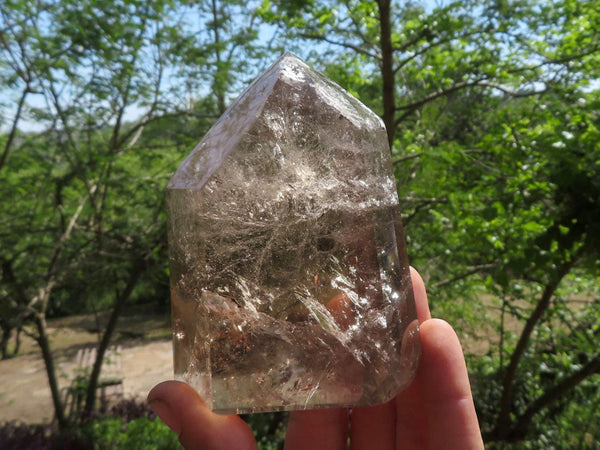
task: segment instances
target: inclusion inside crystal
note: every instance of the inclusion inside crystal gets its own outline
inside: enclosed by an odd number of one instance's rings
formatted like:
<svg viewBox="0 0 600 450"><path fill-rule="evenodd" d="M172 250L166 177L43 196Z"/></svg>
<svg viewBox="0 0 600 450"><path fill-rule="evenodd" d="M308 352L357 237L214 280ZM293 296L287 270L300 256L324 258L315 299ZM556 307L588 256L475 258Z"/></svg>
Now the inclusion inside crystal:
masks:
<svg viewBox="0 0 600 450"><path fill-rule="evenodd" d="M420 341L387 137L380 118L344 90L291 54L285 54L242 93L181 165L167 185L175 376L193 386L215 412L230 413L370 405L385 402L410 383L418 365Z"/></svg>

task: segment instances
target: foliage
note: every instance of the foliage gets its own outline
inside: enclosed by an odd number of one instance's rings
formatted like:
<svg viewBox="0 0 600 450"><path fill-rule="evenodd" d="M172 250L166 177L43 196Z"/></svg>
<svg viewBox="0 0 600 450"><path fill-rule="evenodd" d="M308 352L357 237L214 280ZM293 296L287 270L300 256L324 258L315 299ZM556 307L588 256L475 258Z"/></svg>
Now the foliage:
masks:
<svg viewBox="0 0 600 450"><path fill-rule="evenodd" d="M285 432L285 427L287 423L288 414L280 412L274 413L262 413L245 415L241 417L246 421L253 431L258 445L261 450L281 450L284 448Z"/></svg>
<svg viewBox="0 0 600 450"><path fill-rule="evenodd" d="M211 0L195 2L183 5L181 13L183 18L180 26L192 31L174 38L174 44L176 49L173 53L177 63L177 74L183 81L190 98L198 101L198 93L215 101L210 105L214 120L223 113L232 96L257 75L256 66L266 55L261 45L257 44L258 36L263 28L253 3L237 0L222 1Z"/></svg>
<svg viewBox="0 0 600 450"><path fill-rule="evenodd" d="M0 424L0 448L25 450L32 449L93 449L97 450L108 449L125 449L130 450L181 449L177 436L144 405L133 401L127 400L114 405L107 415L98 415L78 425L66 430L60 431L50 425L30 425L15 423Z"/></svg>
<svg viewBox="0 0 600 450"><path fill-rule="evenodd" d="M131 450L178 449L182 448L178 441L178 437L142 403L126 400L115 404L107 414L98 414L82 423L62 432L49 425L29 425L12 422L0 424L0 448L8 450L49 449L61 448L70 449L122 449ZM245 415L244 418L253 429L260 449L265 450L283 449L284 437L287 414L283 413Z"/></svg>
<svg viewBox="0 0 600 450"><path fill-rule="evenodd" d="M598 130L598 84L600 48L594 28L599 23L598 2L451 1L434 6L410 2L375 2L347 1L316 5L311 2L290 2L263 1L264 19L281 25L290 41L315 43L306 56L318 55L327 72L382 114L391 142L412 263L426 275L434 312L455 324L465 339L484 338L490 341L469 359L484 437L489 441L523 441L529 445L540 445L536 436L553 435L565 409L557 406L574 400L600 372L600 356L593 344L600 320L597 305L600 265L599 251L600 193ZM597 403L598 393L593 393L585 407Z"/></svg>
<svg viewBox="0 0 600 450"><path fill-rule="evenodd" d="M53 429L49 426L17 424L11 423L0 426L0 444L4 450L17 449L22 450L66 448L71 449L165 449L181 449L177 437L160 419L137 418L125 424L121 418L115 417L107 417L87 422L75 430L61 433Z"/></svg>
<svg viewBox="0 0 600 450"><path fill-rule="evenodd" d="M177 43L195 40L199 34L186 28L173 10L175 3L165 0L146 2L62 2L8 2L1 5L0 76L8 81L5 92L23 90L2 153L3 196L0 205L3 232L0 236L0 261L2 265L2 307L3 349L11 331L31 322L44 359L59 424L66 427L45 321L47 316L111 308L111 316L99 342L98 356L91 371L85 410L89 413L94 403L95 387L104 354L125 301L166 291L166 237L162 190L172 169L184 156L192 137L200 125L200 135L206 128L206 118L214 118L215 102L224 100L226 93L221 72L213 74L215 101L203 100L197 108L182 101L183 87L176 82ZM243 40L228 35L227 25L237 22L230 17L225 21L220 20L226 8L214 13L211 35L220 32L216 52L231 39L246 49L253 37ZM16 126L25 119L35 120L39 133L21 133ZM157 132L156 124L181 132L174 138ZM132 108L141 111L133 121L126 120ZM165 86L164 77L167 70L173 74L173 81ZM27 95L35 94L40 101L24 102ZM197 82L211 77L196 76ZM178 3L179 12L186 8Z"/></svg>
<svg viewBox="0 0 600 450"><path fill-rule="evenodd" d="M125 425L120 417L91 421L85 424L78 430L77 435L80 440L84 442L93 443L93 449L138 449L142 450L161 449L181 449L177 437L160 419L137 418Z"/></svg>

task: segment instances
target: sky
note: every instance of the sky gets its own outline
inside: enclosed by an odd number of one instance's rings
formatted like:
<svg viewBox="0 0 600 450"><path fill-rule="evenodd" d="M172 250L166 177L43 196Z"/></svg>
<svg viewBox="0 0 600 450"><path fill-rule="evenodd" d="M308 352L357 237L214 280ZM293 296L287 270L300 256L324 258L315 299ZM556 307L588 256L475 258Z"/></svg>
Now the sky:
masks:
<svg viewBox="0 0 600 450"><path fill-rule="evenodd" d="M0 91L0 132L8 132L12 124L20 93L18 89L15 90L5 89ZM30 132L39 132L43 131L47 124L34 121L29 117L25 116L19 122L19 129ZM125 117L126 121L134 121L144 113L144 109L138 105L134 105L127 108ZM45 108L46 106L42 95L36 94L29 94L27 98L27 103L30 107L37 108ZM428 13L437 7L445 6L445 0L421 0L421 4ZM259 33L259 37L263 42L267 42L273 36L273 30L266 26L264 26ZM164 87L168 87L169 83L177 83L177 79L173 71L166 71L164 77ZM196 98L198 98L209 93L209 87L205 86L205 92L201 92L200 90L194 91ZM263 69L268 66L271 62L265 62ZM240 85L240 91L244 87ZM300 56L305 56L300 52Z"/></svg>

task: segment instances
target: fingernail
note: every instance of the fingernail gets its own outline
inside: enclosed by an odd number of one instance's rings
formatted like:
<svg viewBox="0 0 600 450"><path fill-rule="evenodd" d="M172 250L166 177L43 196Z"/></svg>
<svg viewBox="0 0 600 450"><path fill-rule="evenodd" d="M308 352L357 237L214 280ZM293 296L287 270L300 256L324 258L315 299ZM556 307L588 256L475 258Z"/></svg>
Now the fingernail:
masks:
<svg viewBox="0 0 600 450"><path fill-rule="evenodd" d="M159 399L153 399L148 402L148 407L173 431L178 432L180 431L176 429L178 424L175 418L169 405L165 402Z"/></svg>

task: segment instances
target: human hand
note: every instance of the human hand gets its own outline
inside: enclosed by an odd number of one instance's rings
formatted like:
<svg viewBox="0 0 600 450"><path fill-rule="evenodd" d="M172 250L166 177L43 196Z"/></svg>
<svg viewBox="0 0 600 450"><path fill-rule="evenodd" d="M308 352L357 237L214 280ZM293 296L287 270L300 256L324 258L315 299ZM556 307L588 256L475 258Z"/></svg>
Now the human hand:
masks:
<svg viewBox="0 0 600 450"><path fill-rule="evenodd" d="M444 321L431 318L423 279L411 267L411 272L421 336L422 346L421 362L414 382L388 403L369 407L328 409L290 412L285 449L346 449L349 435L352 449L482 449L483 445L472 397L464 358L459 341L452 327ZM181 382L167 381L156 386L148 395L149 406L177 434L182 445L187 449L228 450L256 449L257 445L249 427L238 415L221 415L211 412L193 388Z"/></svg>

